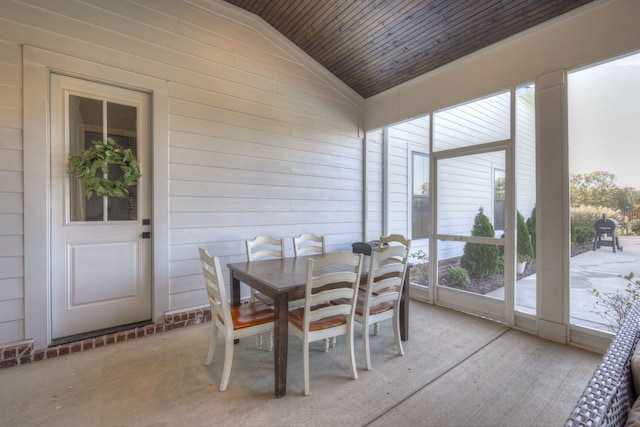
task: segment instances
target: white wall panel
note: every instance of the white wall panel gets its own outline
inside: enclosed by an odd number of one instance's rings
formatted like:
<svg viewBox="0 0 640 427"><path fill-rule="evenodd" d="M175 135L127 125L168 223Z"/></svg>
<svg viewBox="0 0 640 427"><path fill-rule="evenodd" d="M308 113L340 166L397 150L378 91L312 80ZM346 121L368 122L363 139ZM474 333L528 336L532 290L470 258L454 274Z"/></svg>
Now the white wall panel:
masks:
<svg viewBox="0 0 640 427"><path fill-rule="evenodd" d="M21 299L15 299L13 300L8 300L0 301L0 323L6 322L10 322L24 318L24 306Z"/></svg>
<svg viewBox="0 0 640 427"><path fill-rule="evenodd" d="M22 150L6 150L0 149L0 171L22 171L22 166L23 162L22 157Z"/></svg>
<svg viewBox="0 0 640 427"><path fill-rule="evenodd" d="M22 58L20 46L16 43L0 41L0 342L22 339L23 331L14 328L23 325L24 314L23 247L23 180L22 133L20 129L22 125L22 72L21 68Z"/></svg>
<svg viewBox="0 0 640 427"><path fill-rule="evenodd" d="M0 192L0 214L6 214L21 213L23 212L22 193L4 193Z"/></svg>
<svg viewBox="0 0 640 427"><path fill-rule="evenodd" d="M22 340L24 335L24 320L20 319L20 320L9 321L5 322L0 322L0 336L3 341L1 342L5 343Z"/></svg>
<svg viewBox="0 0 640 427"><path fill-rule="evenodd" d="M22 171L14 171L10 170L4 171L0 170L0 192L23 192L23 176ZM0 149L0 153L4 153L4 151Z"/></svg>
<svg viewBox="0 0 640 427"><path fill-rule="evenodd" d="M0 280L21 280L23 260L21 239L23 231L22 122L22 45L27 45L167 82L169 151L168 212L160 213L168 218L170 246L169 289L170 310L207 303L197 259L197 246L207 246L226 259L244 260L244 240L259 234L290 236L309 231L326 235L328 246L334 250L350 248L351 242L361 239L363 210L363 160L361 135L362 99L259 19L221 2L197 1L98 0L60 1L29 0L0 2L0 194ZM10 319L0 320L0 342L22 337L14 328L25 324L15 309ZM9 288L0 286L0 301L9 299ZM91 79L83 68L71 72ZM22 293L15 299L22 305Z"/></svg>
<svg viewBox="0 0 640 427"><path fill-rule="evenodd" d="M12 128L0 127L0 149L5 149L22 150L23 145L22 142L22 134L21 130L16 128ZM20 164L18 165L12 165L12 170L22 170L22 165Z"/></svg>
<svg viewBox="0 0 640 427"><path fill-rule="evenodd" d="M22 278L10 278L6 279L0 279L0 292L2 295L4 300L16 300L24 298L24 288L23 290L24 283Z"/></svg>
<svg viewBox="0 0 640 427"><path fill-rule="evenodd" d="M24 277L23 260L22 256L11 256L7 257L0 257L0 279L13 279L20 278Z"/></svg>
<svg viewBox="0 0 640 427"><path fill-rule="evenodd" d="M13 214L0 214L0 235L18 235L22 236L24 231L23 221L23 217L21 213L15 213Z"/></svg>

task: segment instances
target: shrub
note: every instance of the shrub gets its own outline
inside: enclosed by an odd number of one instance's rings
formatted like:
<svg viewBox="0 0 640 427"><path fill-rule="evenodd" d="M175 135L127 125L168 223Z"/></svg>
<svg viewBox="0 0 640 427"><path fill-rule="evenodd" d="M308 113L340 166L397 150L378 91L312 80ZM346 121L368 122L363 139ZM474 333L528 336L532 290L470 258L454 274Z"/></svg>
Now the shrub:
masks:
<svg viewBox="0 0 640 427"><path fill-rule="evenodd" d="M414 253L410 255L411 261L413 264L410 270L410 282L419 284L424 285L428 285L429 280L428 269L428 256L423 250L419 250Z"/></svg>
<svg viewBox="0 0 640 427"><path fill-rule="evenodd" d="M626 287L624 291L606 292L600 292L595 288L590 291L588 291L596 297L595 309L593 312L609 323L608 328L616 333L633 305L634 301L640 299L640 281L634 279L634 273L630 272L628 276L618 276L624 278L627 282Z"/></svg>
<svg viewBox="0 0 640 427"><path fill-rule="evenodd" d="M623 218L620 217L620 213L611 209L606 207L590 206L583 206L571 208L571 223L577 227L582 226L594 228L595 222L601 218L604 213L608 219L609 217L621 223Z"/></svg>
<svg viewBox="0 0 640 427"><path fill-rule="evenodd" d="M584 243L591 242L595 237L595 228L593 227L577 226L579 227L575 227L575 234L576 238L575 239L577 244L580 245Z"/></svg>
<svg viewBox="0 0 640 427"><path fill-rule="evenodd" d="M504 256L502 255L500 255L498 259L498 261L496 269L496 273L499 274L503 274L504 272ZM503 247L502 245L501 247Z"/></svg>
<svg viewBox="0 0 640 427"><path fill-rule="evenodd" d="M517 215L517 262L530 262L533 258L533 251L529 231L523 217L518 210Z"/></svg>
<svg viewBox="0 0 640 427"><path fill-rule="evenodd" d="M465 289L471 283L469 275L466 269L459 267L455 267L448 271L447 279L450 284L459 286Z"/></svg>
<svg viewBox="0 0 640 427"><path fill-rule="evenodd" d="M640 219L633 219L635 220L631 220L628 225L628 230L635 235L640 235Z"/></svg>
<svg viewBox="0 0 640 427"><path fill-rule="evenodd" d="M471 277L478 278L484 278L493 275L497 270L499 255L499 249L497 245L475 243L469 242L464 245L464 253L460 262L461 267L465 268ZM475 217L472 232L472 236L494 237L495 233L494 229L489 219L483 212L482 206Z"/></svg>
<svg viewBox="0 0 640 427"><path fill-rule="evenodd" d="M532 255L535 260L536 254L536 209L535 207L532 209L531 216L527 219L526 224L528 229L531 242L532 250Z"/></svg>

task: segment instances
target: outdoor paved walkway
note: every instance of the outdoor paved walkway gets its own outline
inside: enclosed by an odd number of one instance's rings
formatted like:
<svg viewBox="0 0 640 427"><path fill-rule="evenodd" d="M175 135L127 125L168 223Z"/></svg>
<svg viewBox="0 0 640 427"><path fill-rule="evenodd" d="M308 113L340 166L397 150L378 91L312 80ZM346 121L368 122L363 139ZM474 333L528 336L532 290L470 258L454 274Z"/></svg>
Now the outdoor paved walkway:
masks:
<svg viewBox="0 0 640 427"><path fill-rule="evenodd" d="M594 251L589 251L571 258L571 289L570 293L571 323L578 325L605 330L608 330L603 318L595 313L597 298L588 291L596 288L601 293L624 291L628 282L622 277L632 272L636 275L636 280L640 280L640 237L624 236L619 238L623 250L614 252L611 247L602 247ZM535 313L536 289L536 274L516 282L516 305L519 312Z"/></svg>

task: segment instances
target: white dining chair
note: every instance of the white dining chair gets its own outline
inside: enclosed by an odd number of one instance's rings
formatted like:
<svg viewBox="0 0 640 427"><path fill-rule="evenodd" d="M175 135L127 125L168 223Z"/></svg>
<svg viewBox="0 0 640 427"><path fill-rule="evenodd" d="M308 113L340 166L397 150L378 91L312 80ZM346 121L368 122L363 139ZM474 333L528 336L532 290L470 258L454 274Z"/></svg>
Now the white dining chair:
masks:
<svg viewBox="0 0 640 427"><path fill-rule="evenodd" d="M365 292L358 295L355 310L355 321L362 325L364 349L367 370L371 370L369 326L374 324L374 335L378 334L380 322L391 318L398 355L404 355L400 334L400 322L399 309L407 267L410 248L410 240L407 245L392 245L371 254Z"/></svg>
<svg viewBox="0 0 640 427"><path fill-rule="evenodd" d="M327 253L326 252L325 236L321 236L311 233L303 233L293 238L294 256L298 257L304 255L323 254Z"/></svg>
<svg viewBox="0 0 640 427"><path fill-rule="evenodd" d="M204 248L199 248L200 259L211 310L211 329L209 350L205 365L210 365L214 356L219 332L223 333L225 340L225 350L223 370L219 388L221 392L226 390L230 375L234 352L234 340L273 331L274 323L274 314L273 309L260 302L231 307L227 297L227 293L218 257L212 257Z"/></svg>
<svg viewBox="0 0 640 427"><path fill-rule="evenodd" d="M391 234L387 236L381 236L379 240L379 251L383 251L390 246L402 246L406 248L410 252L411 244L411 240L406 238L400 234ZM374 331L374 335L378 335L379 331L379 324L376 322L373 329ZM361 287L362 290L366 291L366 284ZM408 272L405 274L409 274Z"/></svg>
<svg viewBox="0 0 640 427"><path fill-rule="evenodd" d="M325 237L310 233L303 233L298 236L293 238L294 255L295 257L307 255L319 254L323 255L326 254L326 250ZM333 337L325 339L325 352L328 352L329 348L335 348L336 342L336 337ZM298 300L290 302L290 307L294 308L303 304L303 300Z"/></svg>
<svg viewBox="0 0 640 427"><path fill-rule="evenodd" d="M245 241L246 255L247 261L251 262L263 259L281 259L285 257L285 252L284 239L264 235L255 237L254 239ZM260 301L269 306L273 306L273 300L265 295L258 292L253 288L251 288L250 301L253 302ZM263 349L264 339L262 334L256 336L256 347ZM273 347L273 335L271 332L268 336L266 350L271 351Z"/></svg>
<svg viewBox="0 0 640 427"><path fill-rule="evenodd" d="M316 259L309 259L308 264L304 306L289 311L289 322L292 333L303 341L304 395L310 395L309 376L309 346L312 342L346 334L347 352L353 380L357 378L353 340L355 305L362 267L363 255L358 255L347 252L335 252ZM339 299L345 302L332 304L331 301Z"/></svg>

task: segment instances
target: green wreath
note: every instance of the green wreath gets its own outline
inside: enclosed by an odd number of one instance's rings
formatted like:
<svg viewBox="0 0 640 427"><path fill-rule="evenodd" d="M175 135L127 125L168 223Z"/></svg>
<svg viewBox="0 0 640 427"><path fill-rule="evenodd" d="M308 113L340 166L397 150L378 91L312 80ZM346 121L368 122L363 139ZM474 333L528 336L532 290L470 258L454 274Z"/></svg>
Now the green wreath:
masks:
<svg viewBox="0 0 640 427"><path fill-rule="evenodd" d="M106 143L99 141L92 141L92 146L84 151L79 155L70 156L69 174L75 172L77 176L85 185L85 194L88 200L94 193L100 197L106 196L110 197L123 198L128 192L127 187L135 185L141 175L137 159L130 149L124 149L109 136ZM118 164L123 173L121 177L116 180L111 180L96 176L100 170L107 175L109 164Z"/></svg>

